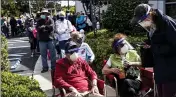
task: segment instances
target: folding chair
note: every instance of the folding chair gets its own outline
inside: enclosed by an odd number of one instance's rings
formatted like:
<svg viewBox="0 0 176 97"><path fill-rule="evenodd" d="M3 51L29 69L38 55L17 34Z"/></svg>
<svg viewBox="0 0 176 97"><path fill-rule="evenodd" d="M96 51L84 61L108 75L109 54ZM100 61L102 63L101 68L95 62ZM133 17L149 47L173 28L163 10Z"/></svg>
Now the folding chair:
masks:
<svg viewBox="0 0 176 97"><path fill-rule="evenodd" d="M116 77L112 74L106 74L108 75L104 75L104 80L106 85L107 79L110 83L110 86L113 87L114 87L113 84L114 81L115 83L115 85L116 97L119 97L118 88L118 84L117 83L118 81ZM103 63L103 68L106 64L107 60L104 60Z"/></svg>
<svg viewBox="0 0 176 97"><path fill-rule="evenodd" d="M56 71L51 71L52 83L53 94L52 97L59 97L57 96L65 97L66 94L70 92L67 91L63 88L59 88L59 89L54 86L54 72ZM97 84L99 91L101 95L105 95L107 97L106 94L106 89L104 88L105 86L105 82L103 80L97 79ZM57 89L61 92L57 94L56 94L56 89Z"/></svg>
<svg viewBox="0 0 176 97"><path fill-rule="evenodd" d="M153 96L156 97L158 96L157 89L154 78L153 68L140 68L141 73L142 85L142 90L146 91L145 95L144 93L142 97L145 97L149 94L153 92Z"/></svg>
<svg viewBox="0 0 176 97"><path fill-rule="evenodd" d="M60 93L56 94L56 89L57 89L54 85L54 76L55 70L51 70L51 74L52 84L52 90L53 92L52 97L56 97L61 96L62 93ZM60 90L59 90L60 92L62 91Z"/></svg>

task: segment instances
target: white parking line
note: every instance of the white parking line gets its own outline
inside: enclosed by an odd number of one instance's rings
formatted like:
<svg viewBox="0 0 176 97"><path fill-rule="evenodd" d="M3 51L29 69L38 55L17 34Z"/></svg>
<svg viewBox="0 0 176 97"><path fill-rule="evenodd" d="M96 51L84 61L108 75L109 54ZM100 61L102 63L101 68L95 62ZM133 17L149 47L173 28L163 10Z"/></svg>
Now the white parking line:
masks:
<svg viewBox="0 0 176 97"><path fill-rule="evenodd" d="M19 46L17 47L8 47L8 49L19 48L27 48L31 46Z"/></svg>
<svg viewBox="0 0 176 97"><path fill-rule="evenodd" d="M13 46L15 44L8 44L9 46Z"/></svg>
<svg viewBox="0 0 176 97"><path fill-rule="evenodd" d="M22 39L28 39L28 37L22 37L24 38L19 38Z"/></svg>
<svg viewBox="0 0 176 97"><path fill-rule="evenodd" d="M16 53L14 54L9 54L9 56L23 56L28 53Z"/></svg>
<svg viewBox="0 0 176 97"><path fill-rule="evenodd" d="M21 43L28 43L28 41L9 41L8 44Z"/></svg>

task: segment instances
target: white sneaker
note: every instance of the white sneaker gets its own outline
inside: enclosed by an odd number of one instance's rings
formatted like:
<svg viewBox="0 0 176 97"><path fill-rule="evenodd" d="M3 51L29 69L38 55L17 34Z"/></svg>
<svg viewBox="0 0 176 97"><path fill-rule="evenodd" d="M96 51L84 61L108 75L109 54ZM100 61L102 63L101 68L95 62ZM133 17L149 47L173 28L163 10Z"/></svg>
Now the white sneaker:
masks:
<svg viewBox="0 0 176 97"><path fill-rule="evenodd" d="M31 54L31 57L35 56L33 55L35 54Z"/></svg>

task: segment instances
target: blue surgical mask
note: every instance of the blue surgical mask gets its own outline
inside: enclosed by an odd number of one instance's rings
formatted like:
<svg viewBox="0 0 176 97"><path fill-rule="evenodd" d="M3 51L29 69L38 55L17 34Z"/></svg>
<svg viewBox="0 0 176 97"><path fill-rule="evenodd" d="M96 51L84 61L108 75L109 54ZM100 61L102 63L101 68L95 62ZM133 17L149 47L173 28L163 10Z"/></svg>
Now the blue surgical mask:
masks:
<svg viewBox="0 0 176 97"><path fill-rule="evenodd" d="M44 15L39 16L43 19L46 19L46 16Z"/></svg>

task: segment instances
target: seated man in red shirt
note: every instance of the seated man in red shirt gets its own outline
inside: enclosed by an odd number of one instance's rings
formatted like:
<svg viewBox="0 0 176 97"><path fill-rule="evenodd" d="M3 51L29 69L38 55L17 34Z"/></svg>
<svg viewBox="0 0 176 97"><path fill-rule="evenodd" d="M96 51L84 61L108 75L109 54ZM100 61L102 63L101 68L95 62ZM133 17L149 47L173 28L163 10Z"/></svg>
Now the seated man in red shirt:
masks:
<svg viewBox="0 0 176 97"><path fill-rule="evenodd" d="M97 96L102 96L99 92L97 85L97 76L96 74L89 65L89 64L78 56L77 52L79 49L75 42L71 41L67 43L65 47L65 51L66 57L58 60L57 59L54 79L56 88L61 88L61 87L65 89L66 91L70 91L69 96L83 96L83 94L89 94ZM90 84L89 79L92 83L91 85L92 85L91 89L89 88ZM89 91L90 90L92 91Z"/></svg>

